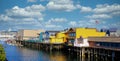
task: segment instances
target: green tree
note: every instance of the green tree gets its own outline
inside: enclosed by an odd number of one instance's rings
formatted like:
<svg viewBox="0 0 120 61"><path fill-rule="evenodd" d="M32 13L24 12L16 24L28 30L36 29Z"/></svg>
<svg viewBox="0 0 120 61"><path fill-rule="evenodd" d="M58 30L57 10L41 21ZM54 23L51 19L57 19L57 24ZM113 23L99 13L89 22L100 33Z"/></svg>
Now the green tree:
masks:
<svg viewBox="0 0 120 61"><path fill-rule="evenodd" d="M5 61L6 57L4 49L2 45L0 45L0 61Z"/></svg>

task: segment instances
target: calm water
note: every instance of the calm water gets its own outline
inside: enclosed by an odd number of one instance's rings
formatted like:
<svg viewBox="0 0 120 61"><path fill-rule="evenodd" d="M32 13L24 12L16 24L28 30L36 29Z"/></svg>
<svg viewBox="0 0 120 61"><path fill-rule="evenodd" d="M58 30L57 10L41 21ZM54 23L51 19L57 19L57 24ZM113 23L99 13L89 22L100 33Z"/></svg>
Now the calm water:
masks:
<svg viewBox="0 0 120 61"><path fill-rule="evenodd" d="M98 59L93 57L93 56L89 58L82 58L84 57L80 58L81 57L74 54L76 53L73 54L69 52L65 52L55 51L46 51L34 49L22 47L20 47L9 45L5 43L1 42L3 43L0 42L0 44L3 44L6 54L7 60L10 61L111 61L111 58L110 60L106 59L108 60L104 59L104 57L100 57L102 58L98 60Z"/></svg>
<svg viewBox="0 0 120 61"><path fill-rule="evenodd" d="M73 55L69 55L68 53L66 53L55 51L50 52L52 51L46 51L33 49L22 47L13 46L3 43L2 43L4 47L6 54L6 58L7 56L8 61L79 61L81 60L77 60L79 59Z"/></svg>

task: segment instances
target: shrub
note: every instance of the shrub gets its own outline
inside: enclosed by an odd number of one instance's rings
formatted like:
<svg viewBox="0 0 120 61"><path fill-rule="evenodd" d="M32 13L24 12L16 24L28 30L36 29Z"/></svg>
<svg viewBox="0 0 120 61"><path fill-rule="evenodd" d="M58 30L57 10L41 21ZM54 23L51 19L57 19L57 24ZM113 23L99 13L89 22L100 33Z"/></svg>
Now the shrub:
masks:
<svg viewBox="0 0 120 61"><path fill-rule="evenodd" d="M0 45L0 61L5 61L6 57L4 49L2 45Z"/></svg>

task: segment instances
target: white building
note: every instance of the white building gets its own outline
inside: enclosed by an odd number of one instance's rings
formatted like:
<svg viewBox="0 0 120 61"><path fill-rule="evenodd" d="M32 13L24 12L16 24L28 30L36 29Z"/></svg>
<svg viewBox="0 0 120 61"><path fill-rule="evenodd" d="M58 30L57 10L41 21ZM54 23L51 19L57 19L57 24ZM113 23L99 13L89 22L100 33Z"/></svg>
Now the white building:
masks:
<svg viewBox="0 0 120 61"><path fill-rule="evenodd" d="M116 33L117 36L120 36L120 30L117 30Z"/></svg>
<svg viewBox="0 0 120 61"><path fill-rule="evenodd" d="M0 40L4 41L5 40L15 40L16 38L17 31L0 31Z"/></svg>

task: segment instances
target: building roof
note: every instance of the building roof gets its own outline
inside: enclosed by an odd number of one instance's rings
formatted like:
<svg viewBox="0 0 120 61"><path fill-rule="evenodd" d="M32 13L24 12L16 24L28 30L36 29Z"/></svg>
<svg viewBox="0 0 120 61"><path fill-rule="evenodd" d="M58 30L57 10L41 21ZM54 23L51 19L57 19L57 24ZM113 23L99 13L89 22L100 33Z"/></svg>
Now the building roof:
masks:
<svg viewBox="0 0 120 61"><path fill-rule="evenodd" d="M116 32L117 30L117 28L110 28L110 30L109 28L110 32Z"/></svg>
<svg viewBox="0 0 120 61"><path fill-rule="evenodd" d="M117 30L117 28L110 28L108 29L101 29L105 32L107 32L109 30L111 32L116 32Z"/></svg>
<svg viewBox="0 0 120 61"><path fill-rule="evenodd" d="M88 37L88 41L101 42L111 42L120 43L120 37Z"/></svg>
<svg viewBox="0 0 120 61"><path fill-rule="evenodd" d="M74 32L76 31L76 28L71 28L65 33Z"/></svg>
<svg viewBox="0 0 120 61"><path fill-rule="evenodd" d="M48 30L48 31L45 32L59 32L61 31L57 31Z"/></svg>

